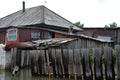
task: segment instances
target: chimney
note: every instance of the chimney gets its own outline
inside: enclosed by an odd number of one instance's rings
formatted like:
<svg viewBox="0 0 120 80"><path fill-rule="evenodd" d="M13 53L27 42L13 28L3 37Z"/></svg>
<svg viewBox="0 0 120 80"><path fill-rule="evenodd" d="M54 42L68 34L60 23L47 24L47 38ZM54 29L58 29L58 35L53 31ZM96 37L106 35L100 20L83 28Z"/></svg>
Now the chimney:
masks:
<svg viewBox="0 0 120 80"><path fill-rule="evenodd" d="M25 12L25 1L23 1L23 12Z"/></svg>
<svg viewBox="0 0 120 80"><path fill-rule="evenodd" d="M69 26L69 33L72 34L73 30L73 26Z"/></svg>

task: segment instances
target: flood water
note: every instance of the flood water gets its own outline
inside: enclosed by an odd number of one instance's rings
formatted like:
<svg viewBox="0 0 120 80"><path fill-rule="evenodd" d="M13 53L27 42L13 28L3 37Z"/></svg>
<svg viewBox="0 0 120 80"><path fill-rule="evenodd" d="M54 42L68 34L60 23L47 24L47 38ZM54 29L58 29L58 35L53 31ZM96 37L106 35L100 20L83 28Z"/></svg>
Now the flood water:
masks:
<svg viewBox="0 0 120 80"><path fill-rule="evenodd" d="M47 77L35 77L31 76L31 71L28 69L24 69L20 70L18 73L17 71L17 74L13 75L15 76L12 76L11 71L6 71L0 70L0 80L73 80L75 79L70 79L56 78L50 78L50 79Z"/></svg>

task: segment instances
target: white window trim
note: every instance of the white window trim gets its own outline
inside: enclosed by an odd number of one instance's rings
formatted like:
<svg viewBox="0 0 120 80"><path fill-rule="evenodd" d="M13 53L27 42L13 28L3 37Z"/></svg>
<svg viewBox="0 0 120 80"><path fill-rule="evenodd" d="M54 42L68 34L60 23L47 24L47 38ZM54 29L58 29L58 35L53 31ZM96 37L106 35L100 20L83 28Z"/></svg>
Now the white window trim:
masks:
<svg viewBox="0 0 120 80"><path fill-rule="evenodd" d="M13 41L17 40L17 31L18 33L17 29L8 29L7 31L7 35L8 41ZM16 30L16 38L14 40L10 40L8 34L9 30L10 32L12 30Z"/></svg>

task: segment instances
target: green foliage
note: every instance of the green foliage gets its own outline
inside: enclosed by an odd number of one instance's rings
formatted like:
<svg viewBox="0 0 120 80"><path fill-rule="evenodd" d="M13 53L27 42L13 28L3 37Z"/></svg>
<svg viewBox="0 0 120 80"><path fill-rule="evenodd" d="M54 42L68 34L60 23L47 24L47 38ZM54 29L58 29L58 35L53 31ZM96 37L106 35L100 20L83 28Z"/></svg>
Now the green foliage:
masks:
<svg viewBox="0 0 120 80"><path fill-rule="evenodd" d="M117 23L115 22L112 23L108 25L104 25L106 26L103 28L116 28L117 27Z"/></svg>
<svg viewBox="0 0 120 80"><path fill-rule="evenodd" d="M77 22L73 24L80 28L83 28L84 26L85 25L80 23L82 22Z"/></svg>
<svg viewBox="0 0 120 80"><path fill-rule="evenodd" d="M106 24L104 28L109 28L108 24L107 26Z"/></svg>
<svg viewBox="0 0 120 80"><path fill-rule="evenodd" d="M93 54L92 49L89 49L89 56L90 62L93 62L94 57Z"/></svg>
<svg viewBox="0 0 120 80"><path fill-rule="evenodd" d="M112 55L114 60L116 60L116 52L117 51L113 50Z"/></svg>
<svg viewBox="0 0 120 80"><path fill-rule="evenodd" d="M105 61L105 57L103 49L102 51L101 58L103 64Z"/></svg>

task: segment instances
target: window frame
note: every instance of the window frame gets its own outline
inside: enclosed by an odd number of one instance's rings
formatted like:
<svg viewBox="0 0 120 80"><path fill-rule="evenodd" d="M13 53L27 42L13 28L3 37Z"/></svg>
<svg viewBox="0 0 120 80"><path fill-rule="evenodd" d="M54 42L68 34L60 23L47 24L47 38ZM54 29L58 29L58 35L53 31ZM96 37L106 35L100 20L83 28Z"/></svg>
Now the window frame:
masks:
<svg viewBox="0 0 120 80"><path fill-rule="evenodd" d="M7 35L8 41L13 41L17 40L17 29L8 29L7 31ZM11 31L14 30L16 31L15 34L9 34L10 30ZM10 39L9 36L15 36L15 39Z"/></svg>
<svg viewBox="0 0 120 80"><path fill-rule="evenodd" d="M31 40L36 40L40 39L41 33L42 32L36 31L32 31L31 34ZM37 36L34 35L36 34L32 35L34 34L32 33L37 33ZM38 34L39 34L39 35L38 36Z"/></svg>

